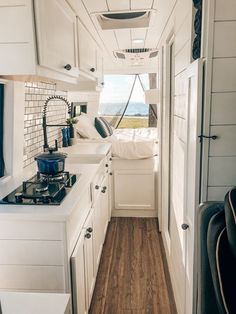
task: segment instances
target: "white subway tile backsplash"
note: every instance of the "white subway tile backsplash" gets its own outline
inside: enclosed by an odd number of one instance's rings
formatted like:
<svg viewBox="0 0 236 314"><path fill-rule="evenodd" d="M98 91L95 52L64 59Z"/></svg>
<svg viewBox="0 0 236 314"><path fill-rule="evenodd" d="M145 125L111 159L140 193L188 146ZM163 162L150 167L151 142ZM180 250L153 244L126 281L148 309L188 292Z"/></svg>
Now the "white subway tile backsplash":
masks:
<svg viewBox="0 0 236 314"><path fill-rule="evenodd" d="M47 98L52 95L59 95L67 98L67 92L61 91L56 91L56 84L41 82L25 82L25 105L24 128L25 147L24 150L24 167L30 165L34 160L34 156L43 151L43 139L42 118L42 114L44 103ZM64 102L59 100L50 101L47 112L48 122L56 124L64 124L67 116L67 109L64 104ZM56 138L61 144L61 132L60 127L52 127L48 129L48 139L49 145L53 145Z"/></svg>

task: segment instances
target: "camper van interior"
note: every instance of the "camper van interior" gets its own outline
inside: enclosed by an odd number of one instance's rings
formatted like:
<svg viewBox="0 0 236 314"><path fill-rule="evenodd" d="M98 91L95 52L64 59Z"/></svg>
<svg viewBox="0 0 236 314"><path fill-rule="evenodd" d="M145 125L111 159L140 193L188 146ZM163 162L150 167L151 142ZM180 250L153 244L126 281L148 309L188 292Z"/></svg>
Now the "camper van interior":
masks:
<svg viewBox="0 0 236 314"><path fill-rule="evenodd" d="M236 0L0 0L0 313L9 314L236 314L235 284L236 278L236 144Z"/></svg>

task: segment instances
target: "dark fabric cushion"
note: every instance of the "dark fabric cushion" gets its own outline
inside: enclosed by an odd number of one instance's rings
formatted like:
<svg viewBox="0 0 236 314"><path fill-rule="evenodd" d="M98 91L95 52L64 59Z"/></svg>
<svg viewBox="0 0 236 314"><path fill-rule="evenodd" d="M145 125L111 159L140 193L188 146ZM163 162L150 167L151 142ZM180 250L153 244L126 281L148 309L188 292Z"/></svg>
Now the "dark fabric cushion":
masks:
<svg viewBox="0 0 236 314"><path fill-rule="evenodd" d="M99 134L104 138L105 138L112 135L113 134L113 130L108 121L105 119L101 117L96 117L95 120L95 127Z"/></svg>
<svg viewBox="0 0 236 314"><path fill-rule="evenodd" d="M229 244L226 230L225 217L224 211L214 215L210 221L208 229L207 238L207 246L210 265L213 281L216 296L219 309L219 313L226 314L236 313L236 300L235 293L236 271L236 261L231 251Z"/></svg>
<svg viewBox="0 0 236 314"><path fill-rule="evenodd" d="M226 194L225 199L225 217L226 221L227 233L229 244L229 245L234 256L236 259L236 187L234 187Z"/></svg>
<svg viewBox="0 0 236 314"><path fill-rule="evenodd" d="M225 308L224 302L221 294L221 290L219 276L217 269L217 241L223 230L225 230L225 217L224 212L219 212L212 217L209 223L207 235L207 248L209 261L212 277L214 288L218 306L219 312L221 314L226 314L227 312Z"/></svg>
<svg viewBox="0 0 236 314"><path fill-rule="evenodd" d="M219 212L224 210L224 202L207 202L200 205L197 220L197 284L198 288L197 299L197 314L219 314L215 293L212 278L209 262L207 248L207 233L209 222L213 215Z"/></svg>

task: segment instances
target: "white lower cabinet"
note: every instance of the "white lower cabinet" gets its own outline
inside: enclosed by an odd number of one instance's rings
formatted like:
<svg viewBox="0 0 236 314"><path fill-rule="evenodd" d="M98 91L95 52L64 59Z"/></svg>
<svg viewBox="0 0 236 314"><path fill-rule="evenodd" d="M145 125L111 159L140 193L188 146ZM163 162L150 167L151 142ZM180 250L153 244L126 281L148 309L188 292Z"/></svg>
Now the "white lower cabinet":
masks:
<svg viewBox="0 0 236 314"><path fill-rule="evenodd" d="M75 248L71 257L72 282L72 286L73 314L81 314L88 313L89 307L91 300L95 282L95 275L93 261L93 243L94 239L93 234L93 228L94 212L92 208L91 211L85 223Z"/></svg>
<svg viewBox="0 0 236 314"><path fill-rule="evenodd" d="M108 174L105 175L101 173L103 175L103 179L96 194L96 198L90 211L71 257L71 269L72 279L71 277L72 284L73 314L80 314L88 313L95 284L96 276L98 269L105 237L109 218L109 201ZM99 176L95 178L99 181Z"/></svg>
<svg viewBox="0 0 236 314"><path fill-rule="evenodd" d="M86 301L86 288L85 269L84 242L84 238L85 232L83 231L78 241L74 251L71 257L72 289L73 311L73 313L81 314L85 314L87 312Z"/></svg>

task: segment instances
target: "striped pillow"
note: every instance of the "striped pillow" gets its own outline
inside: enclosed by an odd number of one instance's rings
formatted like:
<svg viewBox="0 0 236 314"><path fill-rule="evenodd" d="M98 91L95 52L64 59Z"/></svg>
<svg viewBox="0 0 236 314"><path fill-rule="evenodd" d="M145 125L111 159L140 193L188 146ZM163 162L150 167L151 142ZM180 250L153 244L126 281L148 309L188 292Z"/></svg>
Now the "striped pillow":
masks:
<svg viewBox="0 0 236 314"><path fill-rule="evenodd" d="M95 127L99 134L104 138L105 138L112 135L113 134L113 130L108 121L105 119L101 117L96 117L95 120Z"/></svg>

